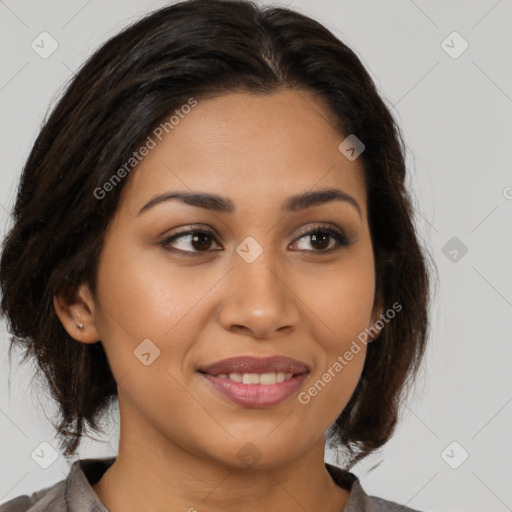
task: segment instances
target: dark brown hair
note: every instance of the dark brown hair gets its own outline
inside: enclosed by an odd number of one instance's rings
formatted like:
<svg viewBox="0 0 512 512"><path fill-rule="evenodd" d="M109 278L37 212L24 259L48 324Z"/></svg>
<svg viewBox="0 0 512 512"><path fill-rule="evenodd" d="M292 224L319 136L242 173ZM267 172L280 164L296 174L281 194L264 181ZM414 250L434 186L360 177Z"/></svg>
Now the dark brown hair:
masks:
<svg viewBox="0 0 512 512"><path fill-rule="evenodd" d="M235 0L190 0L170 5L143 18L102 45L75 76L39 133L24 168L13 213L15 223L4 241L0 264L1 308L12 332L10 349L15 342L25 349L24 360L33 355L60 410L60 422L56 427L65 456L73 455L88 426L98 431L98 422L117 395L117 388L101 343L83 344L70 337L54 312L53 295L62 295L71 301L79 285L86 281L95 295L97 263L106 229L115 213L125 179L99 200L94 194L123 166L157 125L192 97L200 99L233 92L264 94L284 88L313 92L324 100L342 135L354 134L367 146L361 155L368 198L368 216L375 256L377 293L385 310L398 302L403 308L384 328L377 341L369 344L362 376L350 400L329 431L329 441L350 456L350 466L384 444L394 431L405 390L418 372L428 338L429 277L425 250L420 247L414 227L411 199L405 187L404 144L397 125L357 56L321 24L292 10Z"/></svg>

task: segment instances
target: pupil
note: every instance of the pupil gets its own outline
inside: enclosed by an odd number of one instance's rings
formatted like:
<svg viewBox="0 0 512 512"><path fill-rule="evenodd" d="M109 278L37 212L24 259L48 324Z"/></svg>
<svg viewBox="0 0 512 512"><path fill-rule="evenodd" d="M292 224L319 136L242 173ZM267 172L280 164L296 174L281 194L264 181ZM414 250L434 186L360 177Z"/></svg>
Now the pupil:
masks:
<svg viewBox="0 0 512 512"><path fill-rule="evenodd" d="M193 237L192 243L193 243L195 248L198 249L204 248L208 249L209 248L211 244L211 239L210 241L209 239L210 243L208 243L209 235L203 233L201 234L195 234ZM198 247L194 244L198 243Z"/></svg>
<svg viewBox="0 0 512 512"><path fill-rule="evenodd" d="M330 234L319 232L323 234L320 235L316 234L312 234L311 236L313 242L317 243L317 247L321 249L328 247L328 243L326 243L327 240L330 235L328 235ZM322 240L319 239L321 238Z"/></svg>

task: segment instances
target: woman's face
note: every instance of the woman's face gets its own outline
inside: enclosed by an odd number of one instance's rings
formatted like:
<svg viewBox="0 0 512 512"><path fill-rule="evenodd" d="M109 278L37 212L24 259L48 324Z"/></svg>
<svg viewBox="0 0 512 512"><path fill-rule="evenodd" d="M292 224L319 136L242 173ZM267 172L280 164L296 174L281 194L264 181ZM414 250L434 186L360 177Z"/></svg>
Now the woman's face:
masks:
<svg viewBox="0 0 512 512"><path fill-rule="evenodd" d="M360 376L366 353L364 346L348 361L343 357L359 334L377 319L381 310L374 306L375 289L374 259L368 224L365 186L361 160L349 160L337 148L345 137L333 128L326 107L308 92L287 91L266 95L232 94L201 101L162 138L129 176L117 211L105 239L99 263L97 293L91 303L97 338L102 342L118 386L122 436L141 447L158 446L161 453L170 448L239 468L247 464L248 456L264 468L289 462L317 445L350 399ZM208 367L227 358L247 357L259 358L286 357L302 364L293 368L270 361L260 367L233 365L202 373ZM269 374L261 379L272 384L236 382L241 378L215 377L219 373ZM308 200L307 195L333 189L353 199ZM216 198L188 201L164 196L174 194L206 194ZM309 394L308 390L331 368L330 377ZM346 362L341 371L332 371L340 356Z"/></svg>

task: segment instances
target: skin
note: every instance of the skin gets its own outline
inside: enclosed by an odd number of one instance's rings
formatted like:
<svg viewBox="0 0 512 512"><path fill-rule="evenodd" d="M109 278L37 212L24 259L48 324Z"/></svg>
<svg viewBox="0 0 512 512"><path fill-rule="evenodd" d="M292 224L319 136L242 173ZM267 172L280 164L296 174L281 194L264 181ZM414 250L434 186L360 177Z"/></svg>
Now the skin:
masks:
<svg viewBox="0 0 512 512"><path fill-rule="evenodd" d="M284 355L305 362L311 370L298 392L307 390L383 312L375 295L374 257L367 217L366 193L361 160L349 161L337 148L345 136L336 129L325 104L307 91L282 90L268 95L230 94L198 102L197 106L149 153L127 179L115 217L106 236L99 263L97 296L83 283L71 305L55 296L55 309L65 328L80 343L102 342L117 383L120 414L120 444L116 462L92 488L110 512L147 510L220 511L341 511L350 493L335 484L324 466L324 435L351 398L363 369L366 346L307 404L301 404L296 395L273 407L252 409L234 404L215 391L196 370L199 366L237 355L267 356ZM229 198L235 205L234 213L216 212L170 199L138 215L140 209L156 195L176 190L209 192ZM331 188L341 189L358 201L362 214L349 202L332 201L284 214L280 207L291 195ZM329 254L321 253L339 244L332 236L323 245L299 230L318 228L318 224L333 223L351 242ZM179 231L201 228L213 230L214 236L195 244L189 234L169 243L168 247L193 252L193 257L172 252L158 244ZM249 264L234 251L247 236L252 236L264 250L256 260ZM160 356L146 367L133 353L144 339L149 339L160 349ZM236 455L248 442L256 447L261 458L251 467ZM84 323L83 333L75 324Z"/></svg>

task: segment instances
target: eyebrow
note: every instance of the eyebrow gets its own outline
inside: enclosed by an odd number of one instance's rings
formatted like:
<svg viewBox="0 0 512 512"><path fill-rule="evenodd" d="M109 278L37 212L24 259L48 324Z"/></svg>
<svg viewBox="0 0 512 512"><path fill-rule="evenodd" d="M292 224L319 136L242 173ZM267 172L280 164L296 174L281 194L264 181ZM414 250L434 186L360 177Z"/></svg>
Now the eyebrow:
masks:
<svg viewBox="0 0 512 512"><path fill-rule="evenodd" d="M138 216L159 204L172 200L178 200L186 204L208 210L225 213L232 213L236 210L233 202L227 198L212 194L197 192L181 192L177 191L162 194L154 197L140 209ZM356 199L347 193L339 189L324 189L324 190L308 192L292 196L286 200L282 207L282 211L287 212L297 211L327 203L333 201L341 201L350 204L357 210L360 217L362 217L362 213L361 208Z"/></svg>

